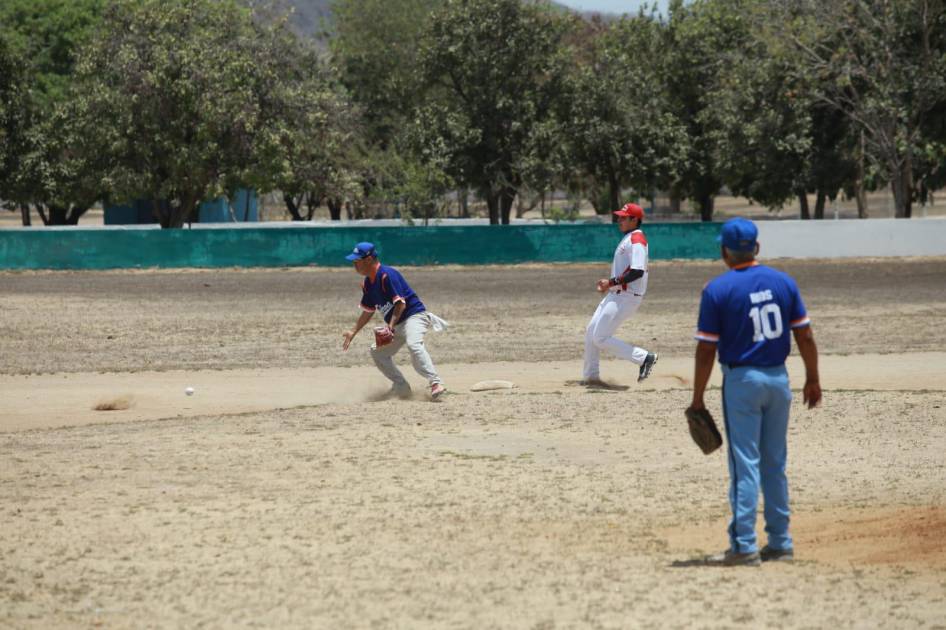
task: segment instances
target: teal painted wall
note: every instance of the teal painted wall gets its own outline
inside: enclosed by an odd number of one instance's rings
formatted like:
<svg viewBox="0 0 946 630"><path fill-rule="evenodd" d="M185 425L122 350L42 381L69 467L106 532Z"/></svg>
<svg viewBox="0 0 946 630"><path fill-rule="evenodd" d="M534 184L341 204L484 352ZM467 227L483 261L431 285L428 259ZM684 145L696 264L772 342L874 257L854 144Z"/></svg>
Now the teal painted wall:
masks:
<svg viewBox="0 0 946 630"><path fill-rule="evenodd" d="M385 263L397 265L474 264L505 264L531 262L609 262L620 235L615 225L572 225L450 226L412 227L328 227L306 226L167 230L114 228L14 229L0 230L0 269L76 269L209 267L348 266L344 257L358 241L373 241ZM651 259L710 259L718 257L718 223L657 223L644 225L649 242Z"/></svg>

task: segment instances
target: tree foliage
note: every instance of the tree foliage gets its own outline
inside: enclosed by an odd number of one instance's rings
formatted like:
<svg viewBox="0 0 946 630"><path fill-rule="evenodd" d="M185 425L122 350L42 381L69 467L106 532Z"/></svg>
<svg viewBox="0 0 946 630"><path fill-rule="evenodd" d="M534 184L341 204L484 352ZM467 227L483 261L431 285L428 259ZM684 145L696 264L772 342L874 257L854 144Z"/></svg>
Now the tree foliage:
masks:
<svg viewBox="0 0 946 630"><path fill-rule="evenodd" d="M842 0L830 3L801 0L789 4L787 11L774 12L772 20L781 19L788 27L784 32L798 52L802 70L818 79L812 86L814 98L841 113L863 134L866 154L891 185L898 217L909 217L918 181L928 175L916 168L928 169L927 156L941 154L941 139L926 137L933 116L941 112L946 96L946 3L942 0Z"/></svg>
<svg viewBox="0 0 946 630"><path fill-rule="evenodd" d="M621 206L621 190L629 186L641 197L658 188L666 189L685 169L688 144L686 129L673 112L664 75L661 24L652 16L642 14L612 23L597 34L593 45L586 48L584 59L571 75L567 99L561 99L562 118L567 121L565 142L569 145L572 168L599 213L609 213Z"/></svg>
<svg viewBox="0 0 946 630"><path fill-rule="evenodd" d="M23 62L12 50L3 34L0 34L0 199L12 200L12 180L18 156L22 149L27 121L26 117L28 108L25 76Z"/></svg>
<svg viewBox="0 0 946 630"><path fill-rule="evenodd" d="M734 194L743 196L772 208L779 208L789 199L804 192L813 144L811 134L811 100L801 88L798 79L789 70L794 60L792 56L779 55L767 39L764 27L753 20L757 3L747 2L741 4L747 37L726 58L726 65L706 92L706 102L713 104L703 108L698 116L712 149L711 158L720 179Z"/></svg>
<svg viewBox="0 0 946 630"><path fill-rule="evenodd" d="M12 50L30 65L31 87L38 105L41 109L48 109L65 97L73 72L78 51L88 42L98 25L105 0L3 0L0 4L0 34L6 37Z"/></svg>
<svg viewBox="0 0 946 630"><path fill-rule="evenodd" d="M332 5L334 21L334 36L331 42L331 51L339 72L339 79L346 86L352 98L365 112L366 135L369 142L384 147L396 136L423 96L418 85L417 68L421 37L427 28L434 9L442 4L442 0L338 0Z"/></svg>
<svg viewBox="0 0 946 630"><path fill-rule="evenodd" d="M292 134L293 113L298 107L298 99L306 94L305 75L292 60L301 58L296 41L283 24L261 26L252 20L248 10L231 0L116 0L104 14L104 31L82 58L77 72L84 91L80 116L99 121L96 139L108 159L105 183L114 200L152 199L162 227L178 227L191 220L200 201L226 193L243 184L263 188L291 170L283 141Z"/></svg>
<svg viewBox="0 0 946 630"><path fill-rule="evenodd" d="M716 145L718 139L713 132L711 121L721 116L713 112L719 105L711 96L719 91L726 75L732 64L740 58L751 41L750 24L746 14L746 5L752 0L706 0L686 4L681 0L671 0L669 11L670 15L665 32L665 48L667 52L667 74L674 113L687 127L689 146L685 170L674 186L674 192L694 200L704 222L710 220L713 212L713 200L723 183Z"/></svg>
<svg viewBox="0 0 946 630"><path fill-rule="evenodd" d="M563 87L565 62L561 46L564 23L546 8L523 4L516 0L449 0L435 15L423 41L419 62L426 88L427 99L417 112L415 126L420 146L429 153L443 155L447 173L457 182L472 187L487 201L491 223L509 223L511 206L528 170L532 169L549 135L549 126L555 127L554 104Z"/></svg>

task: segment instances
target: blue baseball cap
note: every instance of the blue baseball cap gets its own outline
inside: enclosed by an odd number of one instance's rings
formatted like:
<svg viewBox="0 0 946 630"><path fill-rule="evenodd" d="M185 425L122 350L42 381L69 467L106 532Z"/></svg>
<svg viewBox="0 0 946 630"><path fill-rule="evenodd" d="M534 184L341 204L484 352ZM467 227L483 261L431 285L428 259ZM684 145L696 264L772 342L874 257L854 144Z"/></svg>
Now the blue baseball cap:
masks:
<svg viewBox="0 0 946 630"><path fill-rule="evenodd" d="M723 246L733 251L745 252L754 250L757 242L758 230L755 224L750 220L738 217L726 221L722 226L720 234L717 239Z"/></svg>
<svg viewBox="0 0 946 630"><path fill-rule="evenodd" d="M349 261L353 261L370 257L376 257L376 253L374 244L370 242L361 242L356 245L350 254L345 257Z"/></svg>

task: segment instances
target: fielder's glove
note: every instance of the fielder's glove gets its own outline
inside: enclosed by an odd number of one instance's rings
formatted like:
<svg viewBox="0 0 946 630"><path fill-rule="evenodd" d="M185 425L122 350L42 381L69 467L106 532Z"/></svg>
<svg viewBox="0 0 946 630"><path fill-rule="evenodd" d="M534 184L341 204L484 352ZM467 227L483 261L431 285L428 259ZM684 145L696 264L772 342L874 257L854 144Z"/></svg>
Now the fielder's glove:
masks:
<svg viewBox="0 0 946 630"><path fill-rule="evenodd" d="M700 447L704 454L709 454L721 446L722 442L722 438L719 432L712 416L708 410L704 408L697 410L689 407L685 412L691 436L696 444Z"/></svg>
<svg viewBox="0 0 946 630"><path fill-rule="evenodd" d="M394 333L388 326L379 326L374 328L375 338L375 344L376 348L382 347L392 342L394 338Z"/></svg>

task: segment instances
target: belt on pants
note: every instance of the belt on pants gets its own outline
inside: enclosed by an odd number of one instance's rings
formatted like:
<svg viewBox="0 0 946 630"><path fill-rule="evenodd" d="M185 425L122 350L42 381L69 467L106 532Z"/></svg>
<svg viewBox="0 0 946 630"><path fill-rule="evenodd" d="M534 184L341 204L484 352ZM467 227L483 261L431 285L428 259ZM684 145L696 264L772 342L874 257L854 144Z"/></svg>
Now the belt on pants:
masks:
<svg viewBox="0 0 946 630"><path fill-rule="evenodd" d="M625 290L619 289L614 292L617 294L626 293L630 293L630 290ZM632 293L632 295L639 297L643 297L643 294Z"/></svg>

